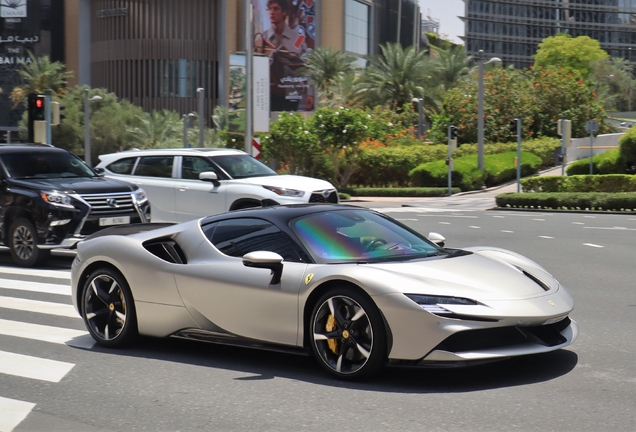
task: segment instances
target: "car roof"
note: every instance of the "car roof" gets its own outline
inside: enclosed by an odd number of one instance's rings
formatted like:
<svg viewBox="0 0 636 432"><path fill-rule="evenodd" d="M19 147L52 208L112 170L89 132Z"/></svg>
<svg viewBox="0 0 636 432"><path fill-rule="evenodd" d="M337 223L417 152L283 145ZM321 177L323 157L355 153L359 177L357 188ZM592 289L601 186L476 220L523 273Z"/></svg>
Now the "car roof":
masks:
<svg viewBox="0 0 636 432"><path fill-rule="evenodd" d="M374 212L373 210L363 207L345 204L333 204L312 203L308 204L280 205L273 206L242 209L205 217L201 222L202 225L216 221L231 218L261 218L285 225L289 220L310 214L333 211L340 211L348 209L362 210Z"/></svg>
<svg viewBox="0 0 636 432"><path fill-rule="evenodd" d="M15 143L16 144L0 144L0 154L15 153L19 153L35 151L42 152L42 151L49 152L61 152L68 153L68 151L64 149L44 144Z"/></svg>
<svg viewBox="0 0 636 432"><path fill-rule="evenodd" d="M119 159L126 157L150 156L167 155L172 155L177 156L182 155L198 155L202 156L223 155L246 154L245 152L237 149L227 148L169 148L167 149L145 149L141 150L137 149L130 150L102 155L98 156L101 161L109 161Z"/></svg>

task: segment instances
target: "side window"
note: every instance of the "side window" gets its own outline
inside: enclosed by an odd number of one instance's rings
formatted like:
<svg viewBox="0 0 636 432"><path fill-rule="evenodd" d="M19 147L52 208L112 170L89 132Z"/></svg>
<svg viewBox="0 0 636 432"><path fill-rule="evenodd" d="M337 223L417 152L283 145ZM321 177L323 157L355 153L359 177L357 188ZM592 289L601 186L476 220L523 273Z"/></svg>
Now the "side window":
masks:
<svg viewBox="0 0 636 432"><path fill-rule="evenodd" d="M134 174L140 176L144 176L166 178L172 178L172 169L174 157L172 156L147 156L145 157L141 157Z"/></svg>
<svg viewBox="0 0 636 432"><path fill-rule="evenodd" d="M107 166L108 170L116 174L130 175L137 159L137 157L131 157L129 158L125 158L112 163Z"/></svg>
<svg viewBox="0 0 636 432"><path fill-rule="evenodd" d="M287 234L281 231L269 222L259 219L246 218L221 221L203 227L203 231L212 244L224 254L234 257L241 257L249 252L260 251L270 251L280 254L285 261L305 262L309 261L304 253Z"/></svg>
<svg viewBox="0 0 636 432"><path fill-rule="evenodd" d="M181 177L184 179L188 179L199 180L199 174L203 172L210 171L217 173L217 177L219 174L215 168L210 162L202 158L198 157L186 156L182 156L182 168Z"/></svg>

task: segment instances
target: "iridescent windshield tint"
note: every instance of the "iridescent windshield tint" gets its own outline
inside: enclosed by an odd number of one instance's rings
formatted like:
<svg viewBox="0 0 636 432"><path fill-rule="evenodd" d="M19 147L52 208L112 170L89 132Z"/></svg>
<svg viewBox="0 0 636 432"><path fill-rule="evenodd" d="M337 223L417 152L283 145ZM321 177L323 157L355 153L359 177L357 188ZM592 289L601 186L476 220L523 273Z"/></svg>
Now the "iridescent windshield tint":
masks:
<svg viewBox="0 0 636 432"><path fill-rule="evenodd" d="M238 179L254 177L271 176L277 175L277 173L266 165L254 158L248 155L225 155L221 156L214 156L213 161L217 164L228 174L234 179Z"/></svg>
<svg viewBox="0 0 636 432"><path fill-rule="evenodd" d="M365 209L342 209L344 210L315 213L292 221L292 228L310 252L318 262L373 261L409 259L420 258L443 253L442 249L425 238L389 218Z"/></svg>

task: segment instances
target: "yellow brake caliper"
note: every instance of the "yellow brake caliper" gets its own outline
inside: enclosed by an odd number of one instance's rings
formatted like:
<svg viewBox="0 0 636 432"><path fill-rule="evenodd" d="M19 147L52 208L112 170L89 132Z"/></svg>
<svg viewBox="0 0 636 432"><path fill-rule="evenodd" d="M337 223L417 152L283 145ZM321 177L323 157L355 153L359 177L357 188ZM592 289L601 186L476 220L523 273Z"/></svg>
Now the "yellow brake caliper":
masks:
<svg viewBox="0 0 636 432"><path fill-rule="evenodd" d="M333 315L329 315L327 321L326 326L326 330L327 332L331 332L335 330L337 326L336 323L335 317ZM338 353L338 344L336 339L332 338L327 340L329 348L333 353L337 355Z"/></svg>

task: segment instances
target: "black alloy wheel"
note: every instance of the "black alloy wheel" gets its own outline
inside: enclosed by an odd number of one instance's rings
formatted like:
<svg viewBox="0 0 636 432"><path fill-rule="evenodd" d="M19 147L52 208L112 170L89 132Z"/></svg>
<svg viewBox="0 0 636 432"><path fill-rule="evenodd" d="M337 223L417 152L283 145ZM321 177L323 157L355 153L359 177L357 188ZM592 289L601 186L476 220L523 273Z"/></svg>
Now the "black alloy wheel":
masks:
<svg viewBox="0 0 636 432"><path fill-rule="evenodd" d="M109 268L103 268L95 271L88 278L83 288L82 295L82 316L91 335L99 344L110 347L117 347L124 346L135 340L138 335L135 307L130 289L126 281L120 274Z"/></svg>
<svg viewBox="0 0 636 432"><path fill-rule="evenodd" d="M338 378L351 380L367 377L377 373L387 362L387 338L386 329L381 314L373 302L351 288L343 287L329 290L317 303L311 316L310 327L310 336L312 352L326 370Z"/></svg>
<svg viewBox="0 0 636 432"><path fill-rule="evenodd" d="M16 219L11 225L8 234L8 245L12 258L17 265L24 267L33 267L44 263L50 255L50 250L38 249L38 237L35 225L27 218L22 217Z"/></svg>

